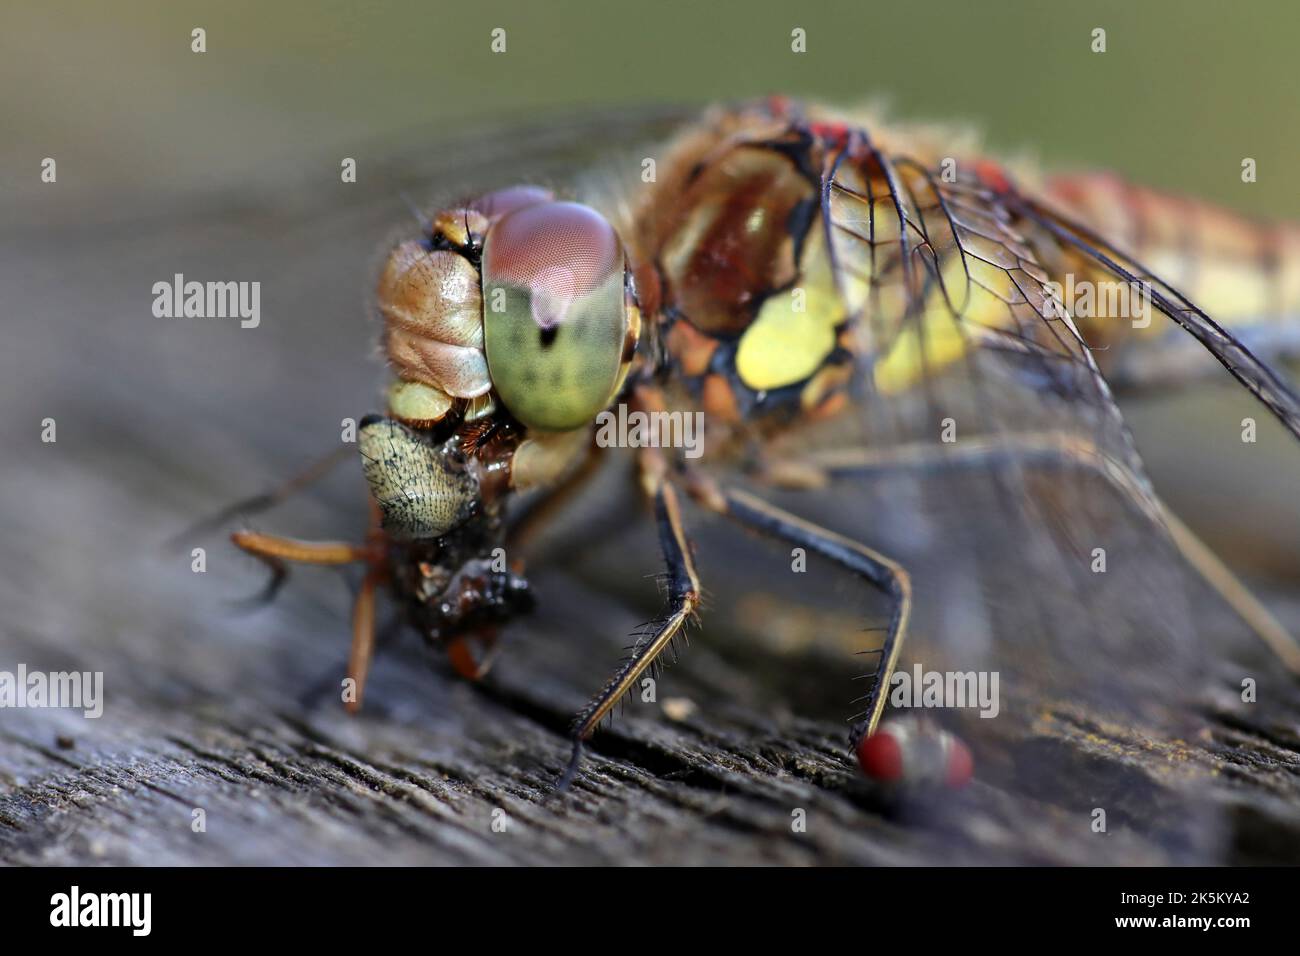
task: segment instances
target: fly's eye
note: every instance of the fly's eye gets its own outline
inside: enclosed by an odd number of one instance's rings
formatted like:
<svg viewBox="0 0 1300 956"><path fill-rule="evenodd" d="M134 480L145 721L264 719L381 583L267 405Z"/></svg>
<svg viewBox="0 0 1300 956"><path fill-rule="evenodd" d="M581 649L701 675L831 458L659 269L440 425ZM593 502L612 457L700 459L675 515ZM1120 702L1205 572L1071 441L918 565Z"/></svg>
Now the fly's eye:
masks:
<svg viewBox="0 0 1300 956"><path fill-rule="evenodd" d="M570 430L587 423L612 400L621 379L629 321L624 302L624 252L615 230L600 214L586 206L568 202L544 202L513 209L491 227L485 241L482 262L485 349L492 382L506 408L525 425L545 431Z"/></svg>

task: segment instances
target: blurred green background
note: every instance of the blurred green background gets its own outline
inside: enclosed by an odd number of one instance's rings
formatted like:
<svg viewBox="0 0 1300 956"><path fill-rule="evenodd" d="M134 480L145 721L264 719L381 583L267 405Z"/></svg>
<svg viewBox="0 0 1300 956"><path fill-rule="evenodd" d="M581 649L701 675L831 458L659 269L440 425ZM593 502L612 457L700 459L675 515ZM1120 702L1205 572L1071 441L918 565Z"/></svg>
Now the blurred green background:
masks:
<svg viewBox="0 0 1300 956"><path fill-rule="evenodd" d="M832 2L657 0L633 3L521 2L129 2L101 4L8 1L0 34L0 164L10 196L35 188L32 171L44 155L59 156L61 181L90 194L161 191L308 163L316 150L336 170L333 149L432 123L585 104L704 101L778 91L848 102L883 95L899 116L975 122L1000 152L1030 151L1052 165L1110 167L1140 180L1213 198L1256 214L1300 217L1292 160L1300 151L1300 84L1295 81L1295 0L1058 3L953 0ZM1244 186L1238 175L1243 155L1259 161L1259 183ZM489 52L489 32L504 27L509 48L503 56ZM190 30L206 28L208 52L190 53ZM808 53L791 53L790 30L807 30ZM1091 30L1107 30L1107 53L1091 53Z"/></svg>

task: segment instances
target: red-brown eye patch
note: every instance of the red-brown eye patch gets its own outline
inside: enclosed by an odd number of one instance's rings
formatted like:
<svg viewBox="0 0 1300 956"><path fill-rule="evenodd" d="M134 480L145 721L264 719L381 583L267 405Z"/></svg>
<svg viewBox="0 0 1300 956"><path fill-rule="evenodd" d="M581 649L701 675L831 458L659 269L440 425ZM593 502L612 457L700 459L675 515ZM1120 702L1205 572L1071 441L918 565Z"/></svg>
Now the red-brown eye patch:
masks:
<svg viewBox="0 0 1300 956"><path fill-rule="evenodd" d="M493 284L505 284L529 290L534 321L545 330L564 322L574 301L604 285L623 264L621 247L615 230L600 214L586 206L569 202L547 202L520 207L502 217L491 229L483 263L483 276Z"/></svg>
<svg viewBox="0 0 1300 956"><path fill-rule="evenodd" d="M493 387L504 406L523 424L546 432L580 428L610 403L620 380L629 322L625 299L625 263L622 245L613 227L597 211L575 203L550 201L516 208L493 223L485 238L481 269L484 345Z"/></svg>
<svg viewBox="0 0 1300 956"><path fill-rule="evenodd" d="M506 188L489 193L475 200L469 207L484 214L489 219L497 219L524 207L551 202L554 197L550 191L541 187L524 185L519 185Z"/></svg>

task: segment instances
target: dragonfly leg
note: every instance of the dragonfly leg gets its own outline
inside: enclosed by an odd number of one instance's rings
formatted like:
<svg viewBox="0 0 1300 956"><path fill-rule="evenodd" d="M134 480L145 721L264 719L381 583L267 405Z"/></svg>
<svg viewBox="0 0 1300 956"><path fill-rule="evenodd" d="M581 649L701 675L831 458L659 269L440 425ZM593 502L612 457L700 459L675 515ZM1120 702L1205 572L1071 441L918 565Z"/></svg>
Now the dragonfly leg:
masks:
<svg viewBox="0 0 1300 956"><path fill-rule="evenodd" d="M231 535L232 542L243 551L255 557L270 569L271 577L264 589L253 597L242 602L246 607L269 603L278 594L288 577L288 562L333 566L368 560L370 553L365 547L341 542L311 542L242 530Z"/></svg>
<svg viewBox="0 0 1300 956"><path fill-rule="evenodd" d="M322 457L282 483L266 492L237 501L185 529L170 539L169 546L175 547L184 542L216 530L240 516L252 515L274 507L321 478L341 462L355 453L349 446L343 446Z"/></svg>
<svg viewBox="0 0 1300 956"><path fill-rule="evenodd" d="M586 453L581 463L555 485L537 493L537 497L532 501L513 519L508 532L508 545L514 552L526 549L539 531L581 491L602 463L597 447L594 442Z"/></svg>
<svg viewBox="0 0 1300 956"><path fill-rule="evenodd" d="M328 671L320 674L317 679L306 685L306 689L297 698L299 705L305 709L313 708L326 698L337 699L339 687L336 665L330 665ZM406 619L398 613L388 620L382 628L376 626L373 653L378 653L392 646L406 625ZM342 664L346 669L349 665L350 657Z"/></svg>
<svg viewBox="0 0 1300 956"><path fill-rule="evenodd" d="M382 532L379 528L379 512L372 502L371 513L372 528L366 544L356 545L344 542L311 542L248 531L236 532L231 537L235 545L272 567L273 577L268 592L272 597L287 577L287 562L332 566L365 562L369 567L354 601L352 622L353 636L348 665L348 677L354 682L353 695L344 705L350 713L356 713L360 708L375 644L375 602L377 586L387 579Z"/></svg>
<svg viewBox="0 0 1300 956"><path fill-rule="evenodd" d="M854 474L885 473L909 470L933 473L946 469L970 469L1009 463L1041 467L1072 468L1093 473L1111 485L1133 507L1168 531L1173 544L1189 565L1226 602L1292 674L1300 675L1300 644L1219 558L1165 505L1143 488L1143 483L1127 467L1088 442L1073 436L1049 433L1034 433L990 439L974 439L951 445L922 444L897 446L889 449L852 448L811 455L808 464L821 469L829 479Z"/></svg>
<svg viewBox="0 0 1300 956"><path fill-rule="evenodd" d="M369 560L372 552L367 546L331 541L307 541L249 531L242 531L231 534L231 541L242 550L264 561L286 561L316 565L333 566L365 561Z"/></svg>
<svg viewBox="0 0 1300 956"><path fill-rule="evenodd" d="M352 695L345 703L345 710L354 715L360 710L375 645L375 606L376 588L383 578L383 570L373 566L364 577L353 605L353 639L348 662L347 675L353 682Z"/></svg>
<svg viewBox="0 0 1300 956"><path fill-rule="evenodd" d="M855 746L860 739L874 732L887 702L887 689L905 637L912 605L912 591L910 576L900 564L859 542L808 521L741 490L701 486L696 489L696 499L705 506L749 528L807 549L860 576L891 599L891 618L870 679L863 712L856 717L851 733L851 741Z"/></svg>
<svg viewBox="0 0 1300 956"><path fill-rule="evenodd" d="M642 459L642 485L653 503L661 548L667 571L666 578L669 606L666 613L638 638L630 654L601 690L575 718L572 732L573 748L571 760L557 786L560 791L566 789L573 780L579 765L582 745L614 707L635 686L638 679L694 618L701 599L701 587L681 518L679 501L675 487L667 480L663 461L657 449L646 449Z"/></svg>

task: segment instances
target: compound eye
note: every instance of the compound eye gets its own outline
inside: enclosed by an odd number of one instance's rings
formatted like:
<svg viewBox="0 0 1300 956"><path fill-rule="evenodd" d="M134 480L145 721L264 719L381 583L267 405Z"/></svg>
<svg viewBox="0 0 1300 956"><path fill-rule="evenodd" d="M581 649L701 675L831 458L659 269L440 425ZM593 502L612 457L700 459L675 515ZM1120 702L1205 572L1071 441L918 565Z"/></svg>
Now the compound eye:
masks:
<svg viewBox="0 0 1300 956"><path fill-rule="evenodd" d="M554 197L550 191L540 187L524 185L518 185L495 191L478 198L471 204L471 208L483 213L490 220L498 219L515 210L529 206L550 202Z"/></svg>
<svg viewBox="0 0 1300 956"><path fill-rule="evenodd" d="M615 230L600 214L586 206L569 202L544 202L513 209L493 225L486 236L482 262L485 349L492 382L506 408L526 426L548 431L563 431L583 426L611 402L621 375L628 321L624 301L624 252Z"/></svg>

